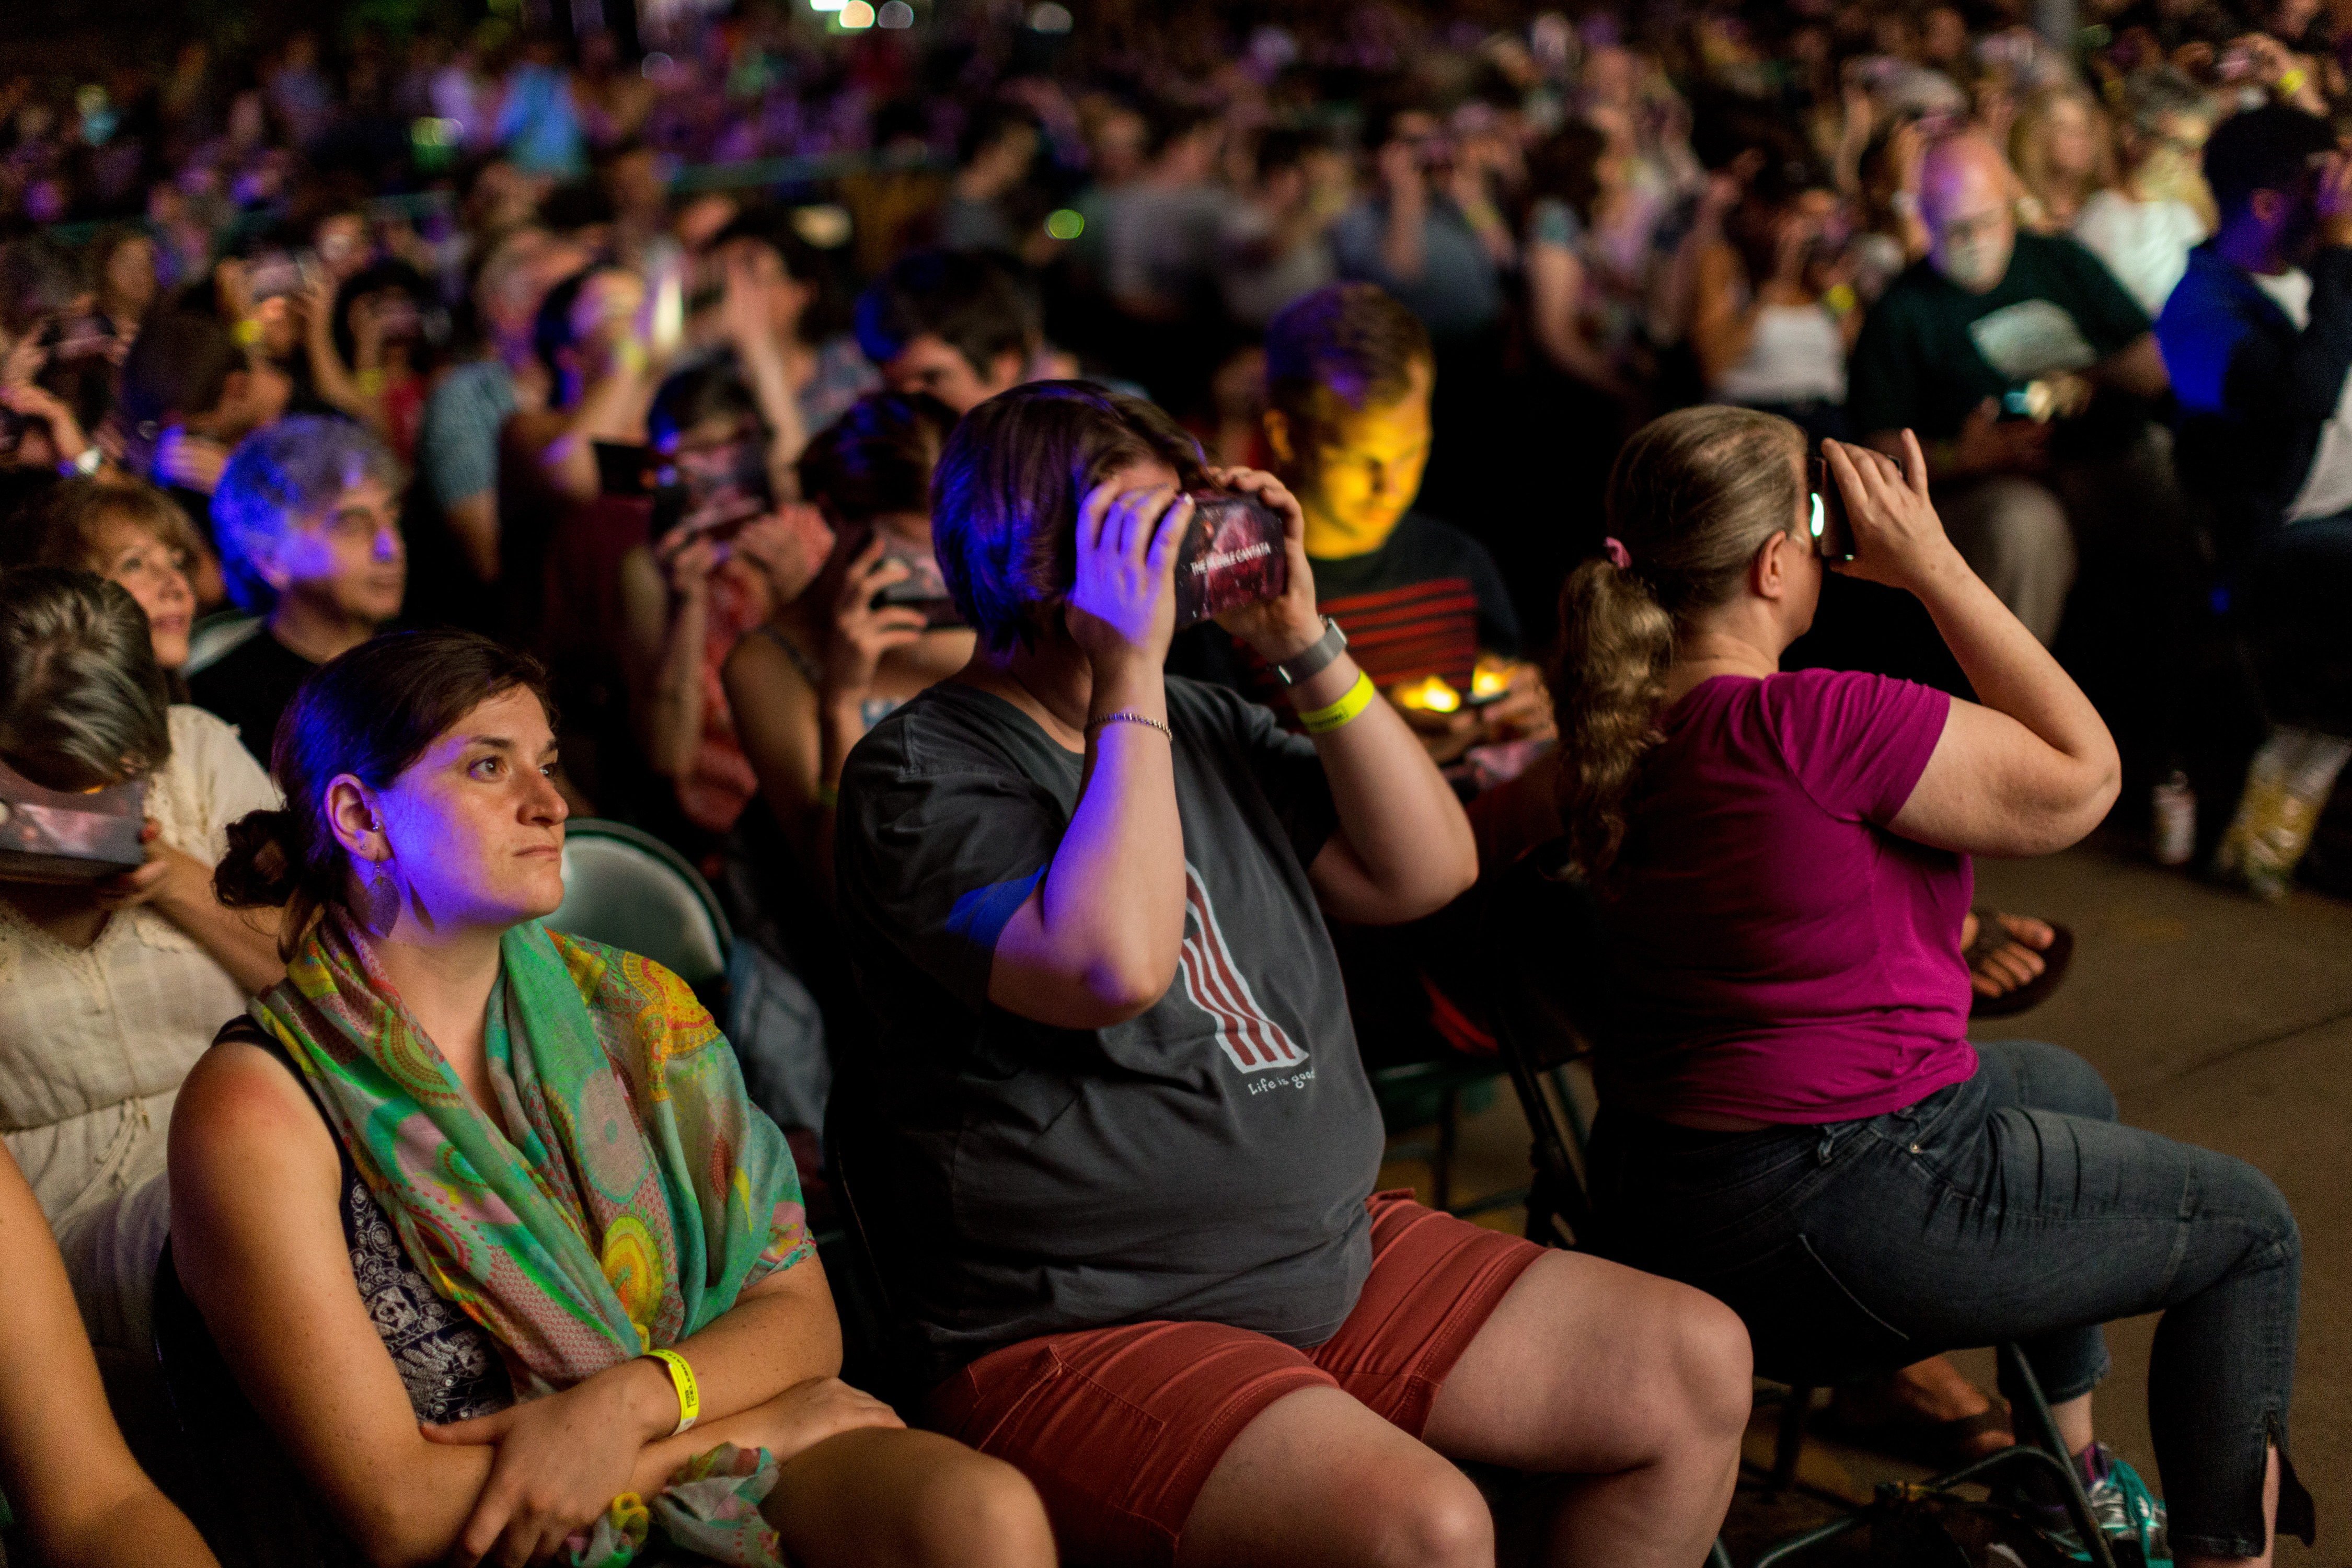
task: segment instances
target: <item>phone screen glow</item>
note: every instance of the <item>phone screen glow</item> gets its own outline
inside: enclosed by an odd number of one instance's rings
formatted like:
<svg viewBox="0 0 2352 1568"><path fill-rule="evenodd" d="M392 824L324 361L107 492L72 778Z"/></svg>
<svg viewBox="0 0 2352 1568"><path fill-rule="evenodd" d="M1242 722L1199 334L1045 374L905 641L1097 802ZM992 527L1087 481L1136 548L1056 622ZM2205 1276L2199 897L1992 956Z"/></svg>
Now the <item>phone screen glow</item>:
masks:
<svg viewBox="0 0 2352 1568"><path fill-rule="evenodd" d="M1818 542L1823 535L1825 531L1825 512L1822 496L1817 491L1811 495L1810 530L1811 537Z"/></svg>

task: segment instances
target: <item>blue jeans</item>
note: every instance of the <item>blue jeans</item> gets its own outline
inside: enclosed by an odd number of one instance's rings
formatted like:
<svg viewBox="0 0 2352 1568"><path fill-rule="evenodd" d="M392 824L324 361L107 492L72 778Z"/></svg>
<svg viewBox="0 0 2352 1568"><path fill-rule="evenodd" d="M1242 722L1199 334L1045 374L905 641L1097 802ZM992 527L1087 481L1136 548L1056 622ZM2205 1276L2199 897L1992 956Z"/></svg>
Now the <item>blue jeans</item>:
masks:
<svg viewBox="0 0 2352 1568"><path fill-rule="evenodd" d="M1592 1192L1605 1256L1706 1289L1738 1311L1749 1329L1759 1372L1789 1382L1822 1384L1886 1372L1947 1350L2017 1341L2053 1404L2089 1393L2109 1370L2102 1323L2163 1309L2149 1369L2150 1420L2177 1551L2252 1557L2265 1542L2260 1500L2267 1446L2275 1440L2283 1459L2279 1531L2310 1537L2310 1503L2284 1459L2299 1305L2300 1234L2281 1194L2247 1163L2116 1123L2115 1100L2094 1068L2067 1050L2029 1041L1983 1046L1978 1072L1902 1110L1862 1120L1726 1135L1602 1111L1591 1145Z"/></svg>

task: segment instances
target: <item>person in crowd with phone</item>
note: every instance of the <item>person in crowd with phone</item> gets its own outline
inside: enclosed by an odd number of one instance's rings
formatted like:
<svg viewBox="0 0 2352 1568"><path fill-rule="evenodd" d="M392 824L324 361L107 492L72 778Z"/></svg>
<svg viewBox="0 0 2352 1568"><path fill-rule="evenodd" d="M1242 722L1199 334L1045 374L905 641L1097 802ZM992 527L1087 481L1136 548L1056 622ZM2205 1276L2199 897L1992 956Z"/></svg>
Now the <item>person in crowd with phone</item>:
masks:
<svg viewBox="0 0 2352 1568"><path fill-rule="evenodd" d="M2160 445L2149 436L2149 408L2169 385L2147 316L2097 260L2070 238L2019 232L2012 208L2014 178L1999 151L1980 132L1957 132L1934 142L1925 153L1917 205L1930 239L1928 256L1907 268L1873 308L1855 345L1849 375L1848 420L1866 443L1891 454L1906 427L1919 433L1953 542L1979 575L2046 647L2056 635L2077 570L2077 539L2120 548L2123 534L2185 533L2185 518ZM2032 395L2037 384L2049 391L2040 405Z"/></svg>
<svg viewBox="0 0 2352 1568"><path fill-rule="evenodd" d="M146 616L155 661L176 696L186 695L180 672L190 658L189 637L196 602L189 576L205 546L184 510L164 492L140 482L75 478L60 483L46 496L37 513L0 554L0 566L25 564L65 567L107 577L130 592Z"/></svg>
<svg viewBox="0 0 2352 1568"><path fill-rule="evenodd" d="M1202 1565L1342 1562L1491 1564L1497 1524L1456 1459L1570 1477L1539 1496L1549 1560L1675 1566L1703 1559L1729 1499L1751 1386L1745 1339L1720 1304L1665 1281L1476 1227L1371 1187L1383 1140L1323 921L1407 921L1454 899L1476 873L1469 826L1436 766L1318 609L1300 506L1270 473L1202 468L1197 445L1153 405L1073 382L1009 391L967 413L947 443L932 487L941 573L978 642L970 664L888 715L853 752L842 778L837 848L844 927L878 1038L842 1068L833 1143L895 1301L920 1331L928 1422L1010 1460L1035 1479L1070 1559ZM1223 612L1225 629L1284 674L1303 736L1232 691L1163 673L1198 493L1208 488L1249 498L1283 520L1281 595Z"/></svg>
<svg viewBox="0 0 2352 1568"><path fill-rule="evenodd" d="M344 420L306 415L282 420L246 437L230 456L212 501L229 593L240 609L258 619L253 633L189 679L195 702L234 725L257 760L268 758L280 717L299 684L320 665L374 636L400 614L407 579L399 504L407 475L394 456L366 429Z"/></svg>
<svg viewBox="0 0 2352 1568"><path fill-rule="evenodd" d="M806 593L778 599L772 616L739 641L724 667L725 686L762 797L790 846L804 886L829 907L835 898L834 847L837 792L849 752L879 721L913 696L965 666L974 643L953 606L934 555L929 496L934 467L957 418L946 405L928 396L877 392L861 399L804 452L799 469L803 490L832 532L831 552Z"/></svg>
<svg viewBox="0 0 2352 1568"><path fill-rule="evenodd" d="M714 845L727 835L757 789L719 675L742 637L799 597L819 572L834 539L812 509L778 501L769 477L773 437L759 399L731 359L720 358L682 369L662 384L648 416L648 427L667 479L656 492L649 540L621 557L619 588L635 733L654 773L672 783L678 809L698 835Z"/></svg>
<svg viewBox="0 0 2352 1568"><path fill-rule="evenodd" d="M83 571L31 564L0 574L0 794L20 779L47 791L143 790L143 864L94 866L85 879L16 880L0 856L0 1121L9 1150L57 1237L75 1293L98 1345L131 1369L152 1367L148 1291L169 1224L163 1141L177 1089L223 1016L280 977L274 919L224 910L210 885L230 820L277 801L267 777L222 721L198 709L169 703L149 621L127 589Z"/></svg>
<svg viewBox="0 0 2352 1568"><path fill-rule="evenodd" d="M2238 599L2236 622L2256 648L2273 731L2255 757L2221 865L2231 878L2268 894L2283 895L2350 749L2338 738L2352 732L2352 644L2344 610L2352 598L2352 163L2339 154L2330 122L2294 108L2273 104L2226 120L2208 145L2205 167L2221 214L2215 239L2198 248L2157 328L2182 407L2178 453L2183 479L2213 510L2223 579Z"/></svg>
<svg viewBox="0 0 2352 1568"><path fill-rule="evenodd" d="M2031 856L2064 848L2097 825L2117 795L2120 764L2106 727L2081 690L1956 551L1931 502L1928 459L1906 431L1902 467L1864 447L1824 443L1826 468L1851 521L1851 574L1913 594L1927 609L1981 701L1859 671L1779 671L1780 655L1810 624L1824 577L1800 429L1756 411L1698 407L1664 416L1635 435L1612 479L1610 554L1580 568L1563 588L1564 647L1553 679L1563 744L1559 798L1570 867L1601 900L1608 993L1595 1022L1601 1102L1590 1163L1604 1254L1700 1287L1739 1311L1766 1375L1833 1383L1960 1346L2021 1342L2107 1527L2184 1565L2270 1561L2273 1528L2310 1537L2312 1510L2286 1453L2301 1256L2295 1220L2270 1180L2245 1163L2118 1124L2113 1094L2081 1058L2035 1041L1970 1045L1962 932L1975 855ZM2100 1324L2162 1310L2149 1409L2170 1519L2094 1433L2090 1399L2108 1366Z"/></svg>
<svg viewBox="0 0 2352 1568"><path fill-rule="evenodd" d="M9 1247L10 1288L1 1314L13 1352L0 1363L0 1485L9 1500L13 1529L38 1562L62 1568L106 1568L131 1556L161 1568L217 1568L216 1561L192 1524L140 1468L118 1427L60 1254L36 1196L13 1156L0 1150L0 1234Z"/></svg>
<svg viewBox="0 0 2352 1568"><path fill-rule="evenodd" d="M1516 260L1516 242L1494 199L1493 171L1477 156L1475 145L1451 137L1437 114L1419 103L1391 104L1374 114L1364 142L1372 150L1370 188L1331 227L1330 240L1340 277L1373 283L1400 300L1438 339L1473 339L1495 322L1503 310L1502 270Z"/></svg>
<svg viewBox="0 0 2352 1568"><path fill-rule="evenodd" d="M447 343L447 313L426 279L405 261L386 258L340 279L322 268L308 283L303 300L304 347L313 385L321 400L373 430L404 463L414 460L424 404Z"/></svg>
<svg viewBox="0 0 2352 1568"><path fill-rule="evenodd" d="M682 982L656 963L542 926L564 899L563 823L542 674L529 657L467 632L399 633L341 655L305 684L273 758L287 805L241 819L217 879L238 904L285 904L289 976L228 1023L190 1078L171 1142L175 1265L229 1369L358 1558L376 1563L626 1562L649 1543L661 1561L922 1568L1047 1568L1054 1548L1034 1490L1010 1468L932 1434L908 1432L886 1405L840 1382L840 1332L783 1136L747 1099L730 1044Z"/></svg>
<svg viewBox="0 0 2352 1568"><path fill-rule="evenodd" d="M129 468L172 495L205 535L207 555L198 563L194 584L200 605L210 609L226 596L210 502L231 450L245 436L285 415L292 384L266 358L246 350L213 313L166 307L152 312L122 365L115 403Z"/></svg>

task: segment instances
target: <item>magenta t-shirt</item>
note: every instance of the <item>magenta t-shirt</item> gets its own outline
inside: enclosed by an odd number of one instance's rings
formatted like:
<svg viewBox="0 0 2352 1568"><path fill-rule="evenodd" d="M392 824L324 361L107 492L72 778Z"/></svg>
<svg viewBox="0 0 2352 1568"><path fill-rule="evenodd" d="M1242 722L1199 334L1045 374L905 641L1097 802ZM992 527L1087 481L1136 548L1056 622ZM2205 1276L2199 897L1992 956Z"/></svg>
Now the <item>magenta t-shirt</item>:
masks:
<svg viewBox="0 0 2352 1568"><path fill-rule="evenodd" d="M1664 716L1664 742L1646 760L1612 884L1606 928L1618 989L1614 1020L1595 1063L1606 1102L1651 1115L1696 1110L1778 1122L1821 1123L1872 1116L1906 1106L1974 1072L1977 1056L1966 1037L1971 991L1958 938L1973 886L1969 859L1902 838L1885 828L1911 795L1944 731L1951 699L1935 689L1867 674L1808 669L1764 679L1720 676L1700 684Z"/></svg>

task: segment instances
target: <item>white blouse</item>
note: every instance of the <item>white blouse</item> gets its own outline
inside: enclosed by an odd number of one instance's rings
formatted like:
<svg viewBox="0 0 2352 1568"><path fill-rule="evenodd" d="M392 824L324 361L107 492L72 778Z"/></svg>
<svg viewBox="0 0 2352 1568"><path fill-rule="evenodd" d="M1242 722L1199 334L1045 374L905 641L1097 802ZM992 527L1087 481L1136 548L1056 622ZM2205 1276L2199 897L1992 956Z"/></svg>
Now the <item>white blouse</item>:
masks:
<svg viewBox="0 0 2352 1568"><path fill-rule="evenodd" d="M56 1232L93 1331L114 1342L121 1328L92 1297L144 1291L169 1223L163 1183L170 1112L180 1083L223 1023L244 1010L247 994L194 941L150 906L113 914L89 947L71 948L33 924L0 897L0 1131ZM162 840L211 866L226 851L226 825L250 811L278 806L278 793L229 725L194 706L169 710L172 758L151 782L146 805ZM145 1321L143 1298L125 1301L138 1324Z"/></svg>

